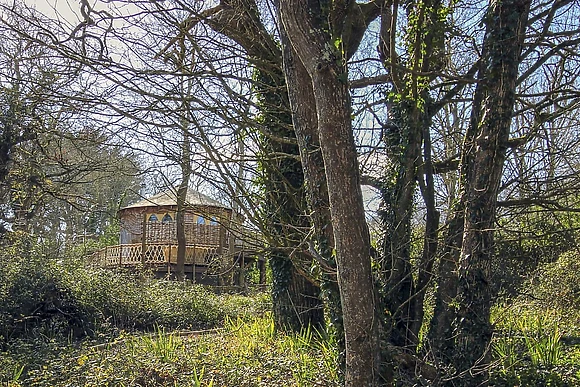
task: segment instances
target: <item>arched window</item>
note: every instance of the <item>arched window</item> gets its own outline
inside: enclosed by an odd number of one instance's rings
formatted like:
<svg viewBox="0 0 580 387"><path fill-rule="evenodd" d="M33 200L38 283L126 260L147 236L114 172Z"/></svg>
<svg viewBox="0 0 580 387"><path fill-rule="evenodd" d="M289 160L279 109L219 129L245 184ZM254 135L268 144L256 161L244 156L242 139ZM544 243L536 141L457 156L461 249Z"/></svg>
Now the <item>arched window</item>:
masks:
<svg viewBox="0 0 580 387"><path fill-rule="evenodd" d="M210 225L214 225L214 226L218 224L217 220L215 216L212 216L210 221Z"/></svg>
<svg viewBox="0 0 580 387"><path fill-rule="evenodd" d="M149 222L157 222L158 220L158 216L157 218L156 214L152 214L149 218Z"/></svg>
<svg viewBox="0 0 580 387"><path fill-rule="evenodd" d="M197 224L205 224L205 220L203 216L199 216L197 220Z"/></svg>
<svg viewBox="0 0 580 387"><path fill-rule="evenodd" d="M162 219L162 223L168 223L173 221L173 219L170 214L166 213Z"/></svg>

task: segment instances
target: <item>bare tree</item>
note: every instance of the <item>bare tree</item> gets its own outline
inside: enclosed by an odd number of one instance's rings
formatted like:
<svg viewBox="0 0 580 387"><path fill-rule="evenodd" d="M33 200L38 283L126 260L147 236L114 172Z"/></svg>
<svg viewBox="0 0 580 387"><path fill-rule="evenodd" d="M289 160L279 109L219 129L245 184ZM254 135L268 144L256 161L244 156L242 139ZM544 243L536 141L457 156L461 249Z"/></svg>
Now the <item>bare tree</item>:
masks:
<svg viewBox="0 0 580 387"><path fill-rule="evenodd" d="M379 373L378 321L375 316L375 295L370 263L370 241L364 213L357 158L350 117L350 101L345 52L348 48L345 42L340 42L344 26L349 24L342 18L352 14L357 5L353 2L339 5L330 10L321 10L304 1L280 1L280 14L289 42L310 78L293 80L294 86L304 82L312 85L317 114L317 129L325 170L333 228L346 343L346 365L345 386L366 386L377 385L380 379ZM345 45L342 51L333 45L336 40Z"/></svg>

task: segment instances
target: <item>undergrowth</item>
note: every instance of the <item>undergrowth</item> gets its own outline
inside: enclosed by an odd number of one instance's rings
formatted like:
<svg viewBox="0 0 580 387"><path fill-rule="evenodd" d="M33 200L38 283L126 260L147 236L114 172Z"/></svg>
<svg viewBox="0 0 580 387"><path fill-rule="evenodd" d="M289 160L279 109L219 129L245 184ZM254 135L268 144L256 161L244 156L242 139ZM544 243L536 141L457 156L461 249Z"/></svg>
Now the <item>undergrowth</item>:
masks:
<svg viewBox="0 0 580 387"><path fill-rule="evenodd" d="M127 334L118 338L116 342L103 346L84 345L78 348L68 347L41 365L32 366L20 363L14 357L11 364L3 364L12 368L2 376L12 386L80 386L84 385L151 386L339 386L336 364L336 348L333 342L311 331L305 331L298 335L291 335L275 332L272 318L269 314L251 320L227 317L223 329L199 335L167 331L161 328L148 335Z"/></svg>
<svg viewBox="0 0 580 387"><path fill-rule="evenodd" d="M570 311L563 313L556 309L538 308L535 304L515 301L509 305L502 305L495 308L493 318L496 329L496 334L493 344L494 364L492 368L492 386L552 386L557 387L580 386L580 339L577 335L579 316L573 317Z"/></svg>
<svg viewBox="0 0 580 387"><path fill-rule="evenodd" d="M261 315L270 309L268 294L263 293L248 297L237 295L218 295L204 287L186 282L153 279L144 272L134 273L89 267L78 256L54 257L50 250L30 242L24 235L6 244L0 253L0 385L18 383L25 380L25 385L56 385L49 375L57 375L82 364L86 348L104 343L118 342L130 337L143 335L145 344L150 331L159 334L151 338L148 347L144 344L143 357L146 357L145 348L161 353L161 348L169 348L180 341L165 343L166 333L177 330L197 330L221 326L229 319L245 320ZM137 385L124 378L123 373L117 373L118 380L111 376L113 385ZM92 372L99 374L109 368L106 359L102 358ZM115 348L111 354L104 351L106 358L120 356ZM171 351L166 351L167 360L173 360ZM102 385L88 380L89 385ZM86 385L74 383L68 385Z"/></svg>
<svg viewBox="0 0 580 387"><path fill-rule="evenodd" d="M221 324L226 317L251 316L269 309L268 295L251 298L232 295L217 295L206 288L190 283L156 279L142 271L138 273L87 266L83 259L76 257L55 258L45 254L24 240L19 240L0 252L0 345L9 343L16 339L61 336L77 338L91 337L108 330L150 330L157 326L175 329L207 328Z"/></svg>

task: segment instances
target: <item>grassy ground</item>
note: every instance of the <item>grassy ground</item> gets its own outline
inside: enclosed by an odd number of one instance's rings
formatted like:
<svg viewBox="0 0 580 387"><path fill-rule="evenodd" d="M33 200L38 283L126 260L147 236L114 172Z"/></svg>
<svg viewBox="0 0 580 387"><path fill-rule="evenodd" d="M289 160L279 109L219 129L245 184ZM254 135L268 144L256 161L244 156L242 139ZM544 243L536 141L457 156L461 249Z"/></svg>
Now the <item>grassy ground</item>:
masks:
<svg viewBox="0 0 580 387"><path fill-rule="evenodd" d="M576 312L543 307L532 302L515 301L507 305L501 305L496 307L493 314L493 321L497 330L493 344L494 363L493 370L493 385L500 386L580 386L580 315Z"/></svg>
<svg viewBox="0 0 580 387"><path fill-rule="evenodd" d="M25 256L16 244L12 250L2 250L0 272L0 386L331 386L340 386L336 346L332 339L307 331L297 335L275 332L268 293L249 295L217 295L205 288L187 283L151 279L144 273L134 274L87 267L77 259L59 260L37 254ZM543 286L532 300L517 299L493 308L493 321L496 331L492 346L494 361L491 371L491 386L580 386L580 314L577 310L576 298L578 281L574 280L563 288L562 281ZM398 385L416 385L416 381L400 376ZM557 297L552 294L557 285L561 287ZM206 329L202 334L192 332ZM552 300L548 303L535 300Z"/></svg>
<svg viewBox="0 0 580 387"><path fill-rule="evenodd" d="M192 386L332 386L339 384L335 363L336 349L327 341L310 332L304 332L300 335L275 334L271 317L267 314L253 320L227 319L222 329L200 334L188 332L167 332L161 328L150 334L122 334L113 342L107 345L95 345L87 342L80 346L46 346L52 355L39 362L26 362L35 352L30 348L20 348L11 357L6 352L3 356L4 379L11 386Z"/></svg>
<svg viewBox="0 0 580 387"><path fill-rule="evenodd" d="M146 274L87 267L77 259L51 259L40 254L24 256L16 250L1 257L0 276L0 386L293 386L337 386L336 349L333 342L307 331L297 336L274 332L269 293L259 293L249 296L223 294L217 295L207 288L189 283L152 279Z"/></svg>
<svg viewBox="0 0 580 387"><path fill-rule="evenodd" d="M275 331L271 314L262 310L247 314L247 304L263 303L264 295L248 296L221 296L231 315L236 308L243 312L236 317L225 316L219 328L197 331L156 327L152 331L134 330L112 330L81 340L44 336L14 340L0 355L0 381L11 387L24 386L279 386L340 386L337 368L337 349L332 341L307 330L296 336ZM580 335L577 317L548 309L536 309L533 304L518 302L495 307L493 316L497 334L493 343L494 362L491 386L580 386Z"/></svg>

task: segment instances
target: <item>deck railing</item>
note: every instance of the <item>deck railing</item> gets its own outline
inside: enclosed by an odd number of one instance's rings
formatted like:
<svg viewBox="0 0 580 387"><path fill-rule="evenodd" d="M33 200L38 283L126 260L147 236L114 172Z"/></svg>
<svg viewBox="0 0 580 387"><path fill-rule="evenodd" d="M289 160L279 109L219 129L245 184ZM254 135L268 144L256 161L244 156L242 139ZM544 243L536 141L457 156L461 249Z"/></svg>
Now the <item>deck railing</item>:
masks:
<svg viewBox="0 0 580 387"><path fill-rule="evenodd" d="M143 263L149 265L177 263L177 245L173 244L147 244L146 247L145 257L142 253L143 249L143 244L124 244L120 245L109 246L95 252L92 257L92 261L97 265L110 267L119 266L135 266ZM205 245L188 245L186 249L185 264L208 265L211 261L218 253L218 247Z"/></svg>

